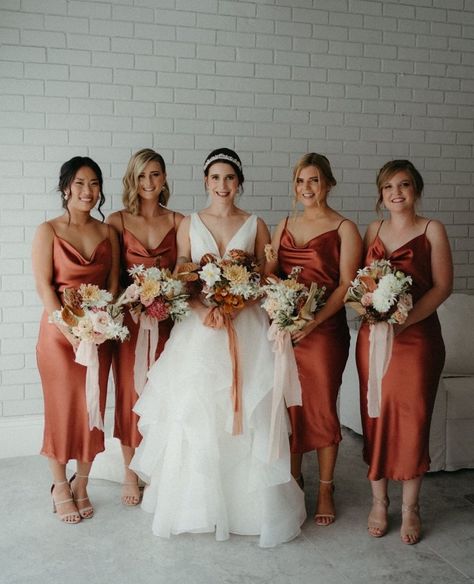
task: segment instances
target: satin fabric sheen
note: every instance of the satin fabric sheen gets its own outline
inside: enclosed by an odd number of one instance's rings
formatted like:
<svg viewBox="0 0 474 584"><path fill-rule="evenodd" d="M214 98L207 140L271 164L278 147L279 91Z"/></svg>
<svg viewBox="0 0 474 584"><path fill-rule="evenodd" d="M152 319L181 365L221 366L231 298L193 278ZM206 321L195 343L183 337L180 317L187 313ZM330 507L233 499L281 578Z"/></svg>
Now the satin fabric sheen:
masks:
<svg viewBox="0 0 474 584"><path fill-rule="evenodd" d="M382 381L381 411L379 418L369 418L367 410L367 396L369 341L369 327L362 324L358 337L356 355L360 381L360 402L364 441L363 457L369 466L368 477L371 481L384 478L396 480L409 480L427 472L430 463L428 447L431 417L440 375L444 365L445 351L438 316L434 313L425 319L410 326L394 338L392 357L387 371ZM412 293L414 303L432 287L430 244L425 234L421 234L394 251L391 255L387 255L382 241L378 235L368 249L365 260L366 265L377 259L389 259L392 265L413 277Z"/></svg>
<svg viewBox="0 0 474 584"><path fill-rule="evenodd" d="M44 397L44 411L45 419L43 445L40 453L65 465L71 458L84 462L91 462L99 452L104 451L104 433L96 428L90 430L86 403L85 384L87 368L75 362L73 347L55 325L48 323L48 314L44 312L41 321L36 351L38 368L41 378ZM106 288L108 275L111 267L111 245L108 238L101 241L96 247L90 259L86 260L70 243L55 235L53 242L53 279L56 291L60 297L66 288L77 288L83 283L95 284L101 288ZM105 411L107 384L111 361L112 351L111 343L106 342L98 347L99 361L100 409L102 417Z"/></svg>
<svg viewBox="0 0 474 584"><path fill-rule="evenodd" d="M141 440L141 435L138 430L138 416L132 410L138 397L134 384L134 373L135 351L139 327L139 323L135 323L126 309L124 322L130 331L129 341L115 344L113 359L113 370L115 385L115 403L114 436L120 440L123 445L136 448ZM142 264L147 268L155 266L173 269L176 262L176 231L174 227L171 228L157 247L148 251L137 238L128 230L124 226L121 242L121 256L122 280L124 287L128 286L132 281L126 270L136 264ZM159 323L159 340L156 352L156 359L160 355L169 336L172 325L171 318Z"/></svg>
<svg viewBox="0 0 474 584"><path fill-rule="evenodd" d="M344 308L322 323L294 347L302 391L302 405L288 408L293 431L290 440L292 453L302 453L337 444L342 440L336 404L338 393L348 355L350 339ZM313 282L326 287L326 298L330 295L339 284L340 237L337 229L331 230L313 238L302 246L296 246L291 233L285 228L282 235L278 252L278 259L281 272L287 276L293 267L298 266L304 268L297 279L308 286Z"/></svg>

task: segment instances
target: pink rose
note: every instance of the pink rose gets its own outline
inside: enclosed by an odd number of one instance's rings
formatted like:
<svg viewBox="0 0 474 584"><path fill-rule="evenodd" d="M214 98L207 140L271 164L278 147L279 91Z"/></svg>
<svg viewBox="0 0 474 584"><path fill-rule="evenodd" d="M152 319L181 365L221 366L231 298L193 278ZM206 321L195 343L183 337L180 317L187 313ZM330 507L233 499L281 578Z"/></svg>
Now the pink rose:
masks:
<svg viewBox="0 0 474 584"><path fill-rule="evenodd" d="M362 306L367 307L368 307L372 305L372 293L368 292L363 295L360 302L361 302Z"/></svg>

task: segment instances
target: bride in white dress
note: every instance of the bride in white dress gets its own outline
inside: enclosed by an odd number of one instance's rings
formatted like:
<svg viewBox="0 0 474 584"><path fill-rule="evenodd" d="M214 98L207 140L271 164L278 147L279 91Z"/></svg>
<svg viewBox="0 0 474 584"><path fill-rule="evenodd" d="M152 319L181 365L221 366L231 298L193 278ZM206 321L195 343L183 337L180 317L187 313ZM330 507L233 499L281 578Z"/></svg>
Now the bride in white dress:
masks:
<svg viewBox="0 0 474 584"><path fill-rule="evenodd" d="M140 416L139 429L143 437L130 466L147 484L141 508L154 514L153 533L165 537L184 532L215 532L217 540L226 540L230 533L260 536L259 544L265 548L296 538L305 519L304 495L291 476L286 416L283 404L277 414L280 418L279 458L270 462L269 450L273 387L273 352L267 337L268 324L266 315L257 303L247 306L235 314L234 325L237 334L242 372L242 406L243 432L237 435L232 434L233 411L231 398L232 370L226 330L211 328L202 323L210 309L196 299L191 316L175 326L160 358L149 371L147 384L134 409ZM270 241L268 230L263 221L235 206L235 199L244 180L239 157L232 150L220 149L209 154L204 166L205 182L210 198L210 206L183 219L178 232L178 262L193 261L197 263L208 252L221 259L230 249L242 249L262 259L264 245Z"/></svg>

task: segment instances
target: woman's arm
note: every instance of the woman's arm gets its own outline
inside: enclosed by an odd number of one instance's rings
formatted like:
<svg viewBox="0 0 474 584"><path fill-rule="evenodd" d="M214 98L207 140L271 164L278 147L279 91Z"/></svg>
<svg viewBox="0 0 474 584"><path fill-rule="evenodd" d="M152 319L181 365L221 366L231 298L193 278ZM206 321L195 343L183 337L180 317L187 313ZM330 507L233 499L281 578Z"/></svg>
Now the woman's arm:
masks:
<svg viewBox="0 0 474 584"><path fill-rule="evenodd" d="M62 308L61 302L56 292L54 284L53 257L53 251L54 233L52 227L47 223L43 223L38 228L33 239L32 250L32 265L36 288L44 308L48 315L51 316L53 312ZM67 328L59 323L54 323L58 329L75 348L78 346L79 342L74 336L70 334Z"/></svg>
<svg viewBox="0 0 474 584"><path fill-rule="evenodd" d="M177 258L176 267L181 264L186 263L191 261L191 247L189 234L190 232L190 215L180 219L179 226L177 230L176 240L177 244Z"/></svg>
<svg viewBox="0 0 474 584"><path fill-rule="evenodd" d="M119 290L120 261L120 247L118 235L114 227L109 224L108 227L108 236L111 244L112 258L112 263L107 282L107 290L115 297Z"/></svg>
<svg viewBox="0 0 474 584"><path fill-rule="evenodd" d="M363 247L362 240L357 228L353 222L347 220L343 222L339 229L341 244L339 268L340 276L338 287L331 293L322 309L315 314L314 319L307 324L303 329L292 334L292 340L296 342L300 341L319 325L339 311L344 305L343 300L351 282L354 278L357 270L361 264Z"/></svg>
<svg viewBox="0 0 474 584"><path fill-rule="evenodd" d="M431 266L433 285L418 301L409 313L406 321L401 325L394 325L395 334L399 334L403 330L409 326L423 320L432 314L439 306L452 292L453 278L453 268L451 251L449 241L444 227L440 222L433 220L428 226L426 235L431 246Z"/></svg>
<svg viewBox="0 0 474 584"><path fill-rule="evenodd" d="M262 219L258 218L257 221L257 230L255 242L255 255L258 267L259 273L264 273L265 263L265 254L264 249L266 245L270 243L270 233L266 224Z"/></svg>
<svg viewBox="0 0 474 584"><path fill-rule="evenodd" d="M276 228L271 241L271 245L272 251L271 255L269 254L265 262L264 272L266 275L271 274L277 274L279 270L278 261L278 251L280 244L281 237L286 223L286 219L282 219Z"/></svg>

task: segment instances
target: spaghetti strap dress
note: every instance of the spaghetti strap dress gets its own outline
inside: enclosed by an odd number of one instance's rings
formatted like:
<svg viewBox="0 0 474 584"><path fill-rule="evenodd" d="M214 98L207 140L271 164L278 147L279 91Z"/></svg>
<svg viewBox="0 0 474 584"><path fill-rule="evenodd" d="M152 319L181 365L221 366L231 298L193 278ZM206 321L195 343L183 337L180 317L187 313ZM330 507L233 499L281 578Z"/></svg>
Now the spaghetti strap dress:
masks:
<svg viewBox="0 0 474 584"><path fill-rule="evenodd" d="M44 398L44 436L40 453L65 465L71 458L84 462L92 462L97 454L104 450L104 432L96 428L90 430L86 401L85 385L87 368L75 362L75 355L72 346L56 326L48 322L48 314L43 311L36 350L37 364L41 379ZM81 283L93 284L106 289L108 276L112 265L112 249L108 236L98 244L88 260L71 244L54 233L53 244L53 279L56 292L60 298L65 289L79 287ZM99 362L100 409L103 418L105 412L107 385L112 355L112 347L110 342L105 342L98 348Z"/></svg>
<svg viewBox="0 0 474 584"><path fill-rule="evenodd" d="M367 397L369 349L369 325L363 324L360 329L356 349L356 356L360 382L360 402L364 441L363 454L365 462L369 465L368 476L370 480L388 479L399 480L409 480L425 473L429 468L429 435L431 418L439 380L444 365L445 349L438 318L435 311L425 319L406 328L394 338L391 361L382 382L381 412L378 418L369 418L367 410ZM388 255L378 233L367 251L365 261L366 265L377 259L388 259L394 267L413 277L412 292L414 304L432 287L431 260L431 247L425 232L421 233Z"/></svg>
<svg viewBox="0 0 474 584"><path fill-rule="evenodd" d="M114 437L119 439L122 445L136 448L141 440L141 435L138 430L138 417L133 409L138 396L135 390L134 375L135 351L139 328L139 324L134 322L128 310L126 310L124 321L130 332L130 336L128 340L122 343L115 343L113 359L113 372L115 387ZM176 234L175 217L173 213L173 225L158 246L153 249L147 249L125 225L123 214L120 213L122 224L121 251L121 282L124 288L132 282L127 270L137 264L142 264L147 268L155 266L172 270L176 262ZM159 341L156 352L155 359L159 357L169 336L172 325L171 318L159 323Z"/></svg>
<svg viewBox="0 0 474 584"><path fill-rule="evenodd" d="M289 408L292 430L290 441L292 453L299 454L340 443L342 438L337 410L337 398L349 350L350 339L344 307L320 325L295 345L294 349L302 391L302 406L293 406ZM288 275L295 266L303 267L298 279L309 287L312 282L326 287L326 298L339 286L340 239L339 228L344 219L337 228L318 235L302 246L297 246L291 233L287 227L288 218L282 235L278 252L278 259L280 270L283 275Z"/></svg>
<svg viewBox="0 0 474 584"><path fill-rule="evenodd" d="M144 491L142 509L154 514L152 532L163 537L186 532L213 532L218 540L226 540L230 533L260 536L260 546L269 547L290 540L299 534L305 515L303 494L290 474L290 457L287 424L281 423L278 437L280 453L278 459L270 459L270 435L273 389L273 352L267 336L268 320L262 308L255 304L242 309L233 321L239 348L242 377L242 406L243 432L232 436L233 409L231 397L232 367L226 330L206 327L195 310L182 322L175 323L163 353L148 373L148 382L134 409L140 415L139 429L144 436L129 467L150 484ZM220 257L218 247L212 235L197 213L191 215L190 234L192 260L197 263L206 252ZM226 249L240 249L254 254L257 225L257 217L251 214L232 238ZM277 414L284 420L285 413L282 403Z"/></svg>

